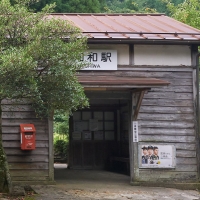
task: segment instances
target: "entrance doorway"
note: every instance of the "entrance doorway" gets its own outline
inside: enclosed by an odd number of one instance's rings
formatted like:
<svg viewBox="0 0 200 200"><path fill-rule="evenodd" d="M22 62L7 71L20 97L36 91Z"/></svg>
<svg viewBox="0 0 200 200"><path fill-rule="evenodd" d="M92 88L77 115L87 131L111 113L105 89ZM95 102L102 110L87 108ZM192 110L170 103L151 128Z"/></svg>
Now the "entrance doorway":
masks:
<svg viewBox="0 0 200 200"><path fill-rule="evenodd" d="M129 174L130 169L129 160L129 138L128 133L129 129L128 125L129 113L129 99L106 99L96 98L94 99L90 98L90 109L79 110L73 113L73 115L70 120L70 132L69 139L70 143L69 152L69 167L73 169L96 169L116 171L122 173Z"/></svg>

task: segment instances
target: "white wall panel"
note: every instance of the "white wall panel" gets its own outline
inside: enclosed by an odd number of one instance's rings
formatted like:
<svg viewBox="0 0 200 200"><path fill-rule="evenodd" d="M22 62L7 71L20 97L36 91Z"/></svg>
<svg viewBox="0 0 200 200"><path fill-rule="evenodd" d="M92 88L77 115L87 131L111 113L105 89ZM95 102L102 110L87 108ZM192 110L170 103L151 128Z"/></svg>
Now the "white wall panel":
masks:
<svg viewBox="0 0 200 200"><path fill-rule="evenodd" d="M172 45L134 45L134 64L137 65L157 65L174 66L178 66L182 65L187 66L191 66L191 51L189 47L190 46Z"/></svg>

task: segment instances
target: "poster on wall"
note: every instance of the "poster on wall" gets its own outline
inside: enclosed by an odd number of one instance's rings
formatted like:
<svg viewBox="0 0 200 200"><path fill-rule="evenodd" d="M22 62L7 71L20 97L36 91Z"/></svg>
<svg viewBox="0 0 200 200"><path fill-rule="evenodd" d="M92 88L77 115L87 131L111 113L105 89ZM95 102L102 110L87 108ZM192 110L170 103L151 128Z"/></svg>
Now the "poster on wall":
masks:
<svg viewBox="0 0 200 200"><path fill-rule="evenodd" d="M175 150L176 152L175 147L174 145L148 144L142 144L144 145L139 145L139 167L142 168L175 168L176 164L176 159L175 154L176 156Z"/></svg>
<svg viewBox="0 0 200 200"><path fill-rule="evenodd" d="M91 131L83 131L83 139L86 140L91 140L92 138L92 136Z"/></svg>

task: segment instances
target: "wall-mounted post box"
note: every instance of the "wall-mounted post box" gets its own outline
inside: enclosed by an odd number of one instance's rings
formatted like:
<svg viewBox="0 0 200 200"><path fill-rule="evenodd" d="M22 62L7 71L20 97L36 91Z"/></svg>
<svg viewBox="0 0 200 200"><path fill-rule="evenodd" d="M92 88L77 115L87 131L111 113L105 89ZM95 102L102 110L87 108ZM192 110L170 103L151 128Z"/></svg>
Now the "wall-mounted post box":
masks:
<svg viewBox="0 0 200 200"><path fill-rule="evenodd" d="M21 142L21 149L24 150L34 150L35 148L35 134L36 130L33 124L20 124L20 128Z"/></svg>

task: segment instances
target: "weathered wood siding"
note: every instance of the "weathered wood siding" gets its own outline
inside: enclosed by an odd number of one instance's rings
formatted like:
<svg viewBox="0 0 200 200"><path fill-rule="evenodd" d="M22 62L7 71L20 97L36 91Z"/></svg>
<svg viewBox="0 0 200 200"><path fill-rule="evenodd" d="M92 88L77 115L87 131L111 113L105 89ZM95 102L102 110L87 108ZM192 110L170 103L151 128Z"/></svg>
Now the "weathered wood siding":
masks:
<svg viewBox="0 0 200 200"><path fill-rule="evenodd" d="M36 118L34 111L31 107L31 105L20 102L13 106L10 101L2 101L2 108L3 111L2 116L2 131L3 145L8 159L11 176L13 181L49 181L49 141L48 120L46 119L41 120ZM25 151L21 150L20 145L20 136L19 125L22 123L33 123L36 128L36 150Z"/></svg>
<svg viewBox="0 0 200 200"><path fill-rule="evenodd" d="M198 180L197 165L197 152L195 126L195 118L193 94L193 71L192 67L176 66L178 67L160 66L130 66L118 66L118 71L112 72L87 72L87 75L91 74L106 75L113 74L121 76L138 77L149 77L162 79L170 82L169 86L153 88L145 94L142 103L138 117L139 127L139 143L152 144L171 144L176 146L176 169L139 169L138 181L163 181L161 180L170 181L172 180L177 181L183 181L188 182ZM84 75L84 72L79 73Z"/></svg>
<svg viewBox="0 0 200 200"><path fill-rule="evenodd" d="M183 181L187 182L197 180L198 176L197 169L197 152L195 136L195 120L193 94L193 69L191 68L178 67L171 70L164 71L164 68L156 68L156 73L154 68L149 68L148 71L141 69L143 76L158 78L169 81L171 85L158 88L153 88L145 94L139 114L138 118L139 124L139 141L146 143L171 144L176 146L176 169L139 169L139 180L144 181L160 181L165 180ZM140 76L141 72L134 73Z"/></svg>

